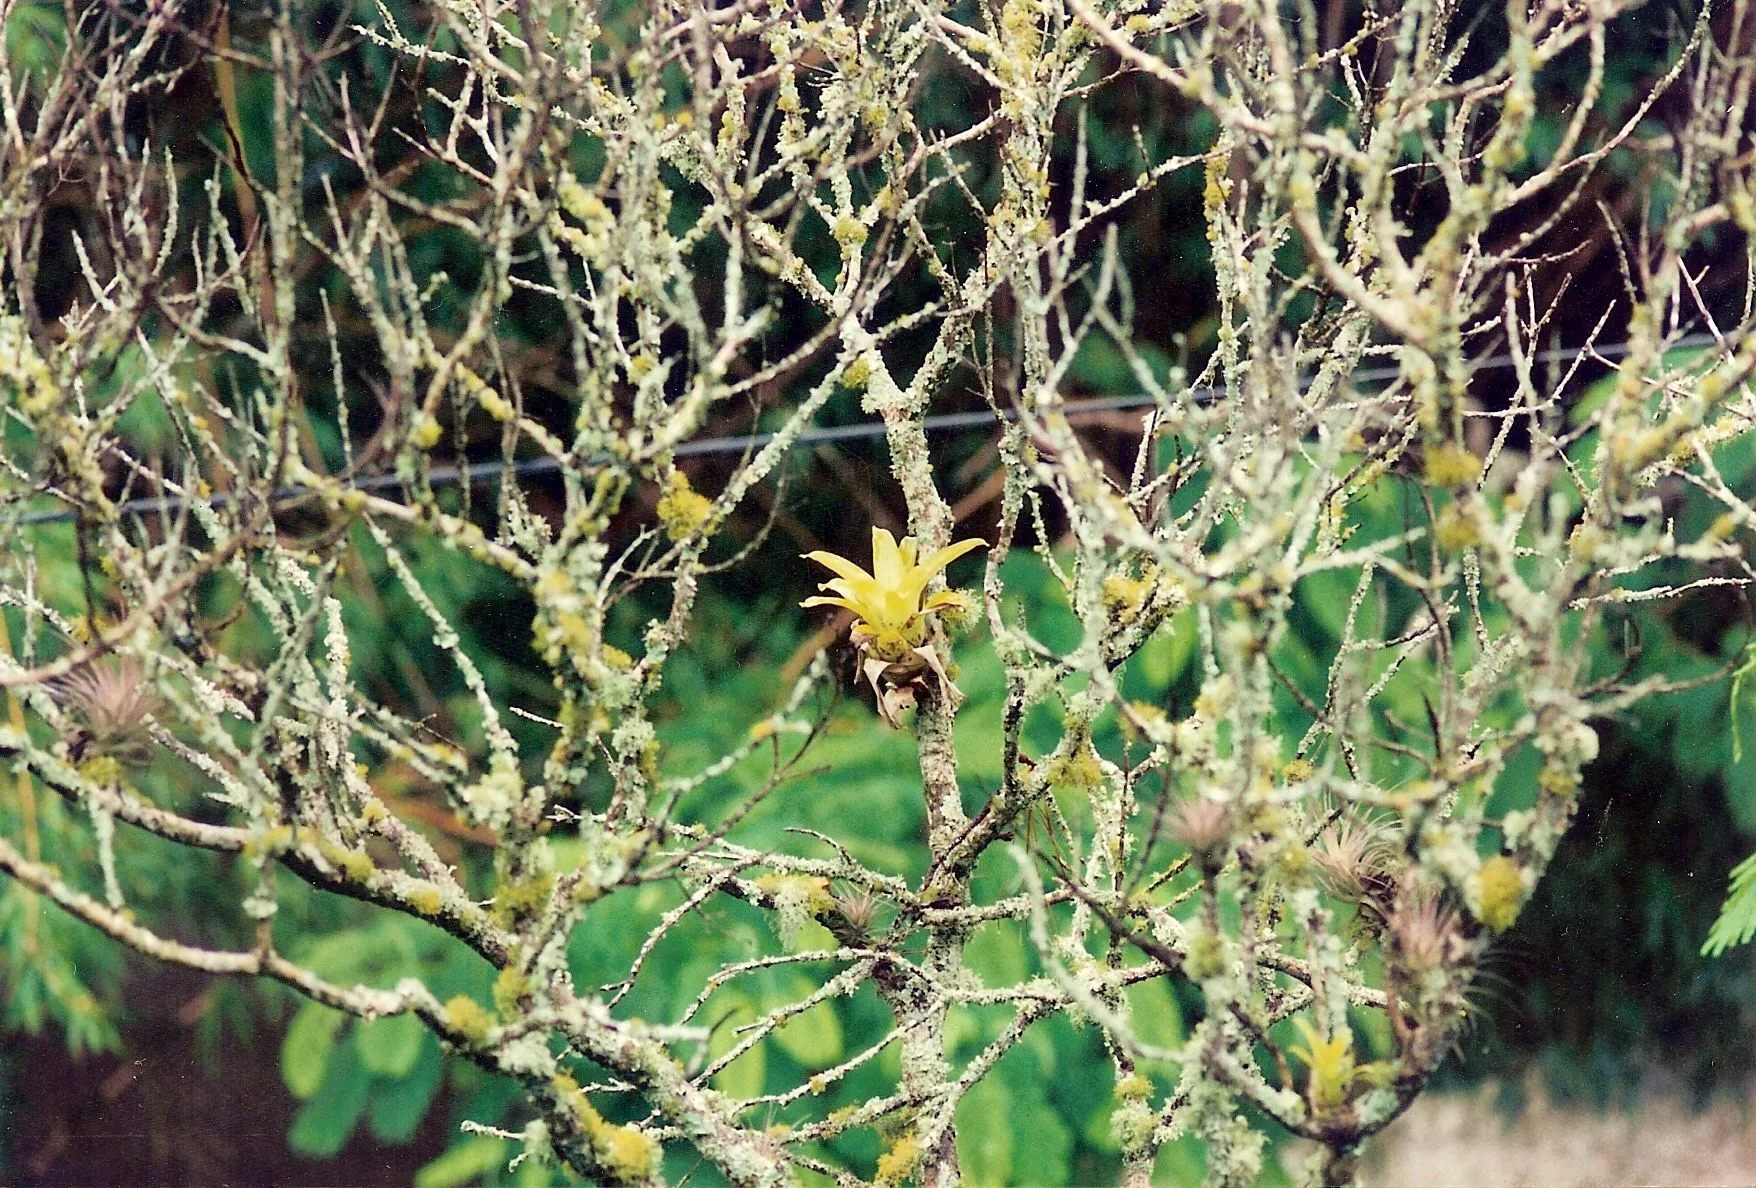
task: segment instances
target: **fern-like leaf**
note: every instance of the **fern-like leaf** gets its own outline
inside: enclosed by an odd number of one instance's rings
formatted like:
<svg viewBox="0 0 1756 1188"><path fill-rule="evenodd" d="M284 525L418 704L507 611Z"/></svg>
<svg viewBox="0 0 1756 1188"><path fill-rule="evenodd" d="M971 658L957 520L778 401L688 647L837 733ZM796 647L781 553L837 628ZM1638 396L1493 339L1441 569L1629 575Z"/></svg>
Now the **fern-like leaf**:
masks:
<svg viewBox="0 0 1756 1188"><path fill-rule="evenodd" d="M1703 956L1719 956L1731 947L1749 942L1756 934L1756 855L1752 855L1737 866L1731 873L1728 897L1701 950Z"/></svg>

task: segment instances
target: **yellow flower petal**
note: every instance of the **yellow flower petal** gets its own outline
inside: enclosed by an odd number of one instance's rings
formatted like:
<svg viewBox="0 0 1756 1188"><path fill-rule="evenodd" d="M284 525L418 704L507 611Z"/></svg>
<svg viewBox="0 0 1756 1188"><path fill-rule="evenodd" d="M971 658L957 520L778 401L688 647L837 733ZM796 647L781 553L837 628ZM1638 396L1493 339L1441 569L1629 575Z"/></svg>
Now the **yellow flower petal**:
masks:
<svg viewBox="0 0 1756 1188"><path fill-rule="evenodd" d="M920 567L931 573L936 573L948 566L950 562L977 548L985 547L987 542L978 538L969 538L939 550L920 563Z"/></svg>
<svg viewBox="0 0 1756 1188"><path fill-rule="evenodd" d="M872 576L882 589L897 589L906 578L906 570L901 548L890 532L874 526L872 533L873 545L873 565Z"/></svg>
<svg viewBox="0 0 1756 1188"><path fill-rule="evenodd" d="M846 598L819 596L814 596L802 601L801 606L807 608L826 605L844 608L858 614L862 611L862 606Z"/></svg>
<svg viewBox="0 0 1756 1188"><path fill-rule="evenodd" d="M820 550L804 554L805 558L816 562L830 569L841 577L851 581L863 581L870 582L874 580L873 576L850 561L836 554Z"/></svg>
<svg viewBox="0 0 1756 1188"><path fill-rule="evenodd" d="M963 598L944 591L922 602L927 584L953 560L985 544L979 540L965 540L933 553L923 561L919 560L919 542L908 536L899 542L887 529L873 528L873 561L870 573L840 555L819 550L805 555L839 576L819 586L833 596L816 596L802 603L806 606L831 605L847 608L859 617L864 634L876 643L913 646L925 638L925 627L920 618L924 612L964 604Z"/></svg>

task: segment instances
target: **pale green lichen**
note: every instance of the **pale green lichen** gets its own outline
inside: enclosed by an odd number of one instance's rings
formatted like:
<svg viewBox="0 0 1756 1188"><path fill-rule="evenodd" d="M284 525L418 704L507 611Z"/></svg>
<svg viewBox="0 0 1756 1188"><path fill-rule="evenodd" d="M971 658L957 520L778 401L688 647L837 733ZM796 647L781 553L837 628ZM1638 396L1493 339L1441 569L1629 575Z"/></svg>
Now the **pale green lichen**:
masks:
<svg viewBox="0 0 1756 1188"><path fill-rule="evenodd" d="M510 755L503 753L495 755L490 765L490 771L478 781L462 790L459 797L478 821L497 831L505 828L519 802L524 798L525 788L516 759Z"/></svg>
<svg viewBox="0 0 1756 1188"><path fill-rule="evenodd" d="M1118 1080L1114 1087L1114 1093L1117 1098L1123 1100L1144 1100L1152 1095L1153 1085L1148 1077L1136 1072Z"/></svg>
<svg viewBox="0 0 1756 1188"><path fill-rule="evenodd" d="M815 876L769 874L755 880L755 885L771 896L775 918L775 929L783 944L790 948L795 944L806 925L834 909L834 899L827 879Z"/></svg>
<svg viewBox="0 0 1756 1188"><path fill-rule="evenodd" d="M553 874L545 870L540 870L527 877L504 882L495 891L493 912L496 920L504 924L513 924L522 917L534 915L547 906L553 893L555 880Z"/></svg>
<svg viewBox="0 0 1756 1188"><path fill-rule="evenodd" d="M63 394L51 370L30 338L24 319L16 316L2 316L0 320L0 379L17 390L17 408L28 417L39 418L59 405Z"/></svg>

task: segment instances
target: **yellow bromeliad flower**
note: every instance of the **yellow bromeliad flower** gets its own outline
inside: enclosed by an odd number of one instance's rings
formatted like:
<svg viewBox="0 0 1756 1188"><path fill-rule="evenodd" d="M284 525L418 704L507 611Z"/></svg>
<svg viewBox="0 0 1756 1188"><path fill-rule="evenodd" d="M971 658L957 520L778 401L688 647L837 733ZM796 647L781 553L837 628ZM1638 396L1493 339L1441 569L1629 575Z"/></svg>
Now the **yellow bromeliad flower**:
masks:
<svg viewBox="0 0 1756 1188"><path fill-rule="evenodd" d="M1351 1032L1344 1031L1333 1037L1325 1038L1303 1017L1294 1022L1305 1040L1304 1046L1294 1046L1291 1050L1309 1069L1307 1094L1312 1106L1319 1111L1334 1109L1344 1103L1357 1072Z"/></svg>
<svg viewBox="0 0 1756 1188"><path fill-rule="evenodd" d="M927 640L925 613L966 604L961 595L945 590L922 600L929 581L955 559L986 544L980 539L965 539L918 560L918 543L910 536L899 542L885 529L873 527L873 571L869 573L839 555L817 550L805 556L839 575L819 586L834 596L817 596L804 600L803 606L833 605L852 611L860 621L854 626L854 642L882 660L901 661Z"/></svg>

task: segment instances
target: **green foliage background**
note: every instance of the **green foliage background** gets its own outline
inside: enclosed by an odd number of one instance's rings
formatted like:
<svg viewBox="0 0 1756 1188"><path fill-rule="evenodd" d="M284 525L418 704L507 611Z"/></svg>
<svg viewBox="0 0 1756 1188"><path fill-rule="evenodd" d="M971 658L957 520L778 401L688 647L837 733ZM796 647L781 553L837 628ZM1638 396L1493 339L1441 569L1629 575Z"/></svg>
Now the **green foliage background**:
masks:
<svg viewBox="0 0 1756 1188"><path fill-rule="evenodd" d="M1683 1070L1702 1093L1733 1082L1756 1056L1756 971L1748 947L1713 962L1699 956L1734 864L1756 843L1756 696L1733 707L1725 679L1658 700L1608 727L1573 836L1499 956L1502 982L1483 998L1481 1025L1451 1075L1515 1077L1534 1062L1562 1089L1603 1102L1627 1090L1652 1059ZM692 647L667 670L661 724L672 774L696 769L726 751L773 707L817 624L796 608L812 581L796 554L820 545L859 555L867 524L845 514L850 497L897 510L881 448L852 442L825 456L797 458L781 500L791 521L748 566L721 577L704 600ZM232 986L215 996L201 1025L208 1042L244 1036L255 1059L278 1062L286 1092L301 1103L286 1142L298 1155L332 1157L362 1132L390 1145L411 1140L430 1111L522 1125L511 1084L446 1056L410 1017L360 1024L266 986ZM962 1106L959 1155L973 1184L1096 1182L1116 1175L1108 1075L1097 1034L1059 1018L1036 1027ZM871 708L850 694L810 756L810 772L765 798L740 828L750 844L810 853L809 829L841 837L863 862L918 880L923 822L913 749L906 736L875 728ZM129 966L116 949L9 883L0 888L0 1024L22 1033L54 1029L92 1068L132 1052ZM491 998L488 968L423 923L307 893L288 882L276 931L290 955L329 979L385 985L418 975L441 997ZM1120 231L1147 354L1163 367L1201 360L1214 329L1196 169L1174 175L1127 214ZM469 750L482 741L473 704L362 532L344 596L357 676L386 700L421 708L438 734ZM502 578L411 537L407 557L505 703L545 713L554 697L529 647L530 601ZM1592 641L1595 666L1707 677L1741 662L1749 645L1749 608L1704 595L1658 611L1631 610L1622 636ZM1136 82L1104 89L1087 117L1095 200L1129 184L1143 165L1208 145L1212 122ZM116 847L136 909L210 944L247 944L247 923L217 910L237 872L222 860L176 852L124 829ZM655 949L623 1009L654 1018L676 1017L714 968L779 949L757 912L735 903L681 929ZM884 1030L884 1007L869 989L836 1007L819 1006L723 1071L721 1087L741 1095L793 1085L851 1055ZM652 918L681 898L676 888L648 887L601 903L570 953L577 984L595 988L623 975ZM958 721L965 801L973 812L998 778L999 668L976 635L959 654L967 703ZM43 856L70 872L96 869L89 831L60 801L7 780L0 789L0 831L36 838ZM562 1173L532 1164L508 1172L512 1143L453 1130L415 1182L423 1188L473 1183L549 1183ZM1193 627L1185 622L1158 636L1124 673L1129 696L1174 708L1192 697ZM1608 122L1632 106L1667 54L1658 11L1624 23L1601 105ZM1274 658L1295 686L1320 681L1319 646L1337 637L1348 589L1313 579L1299 590L1303 633ZM703 1011L723 1052L738 1021L805 993L812 966L790 966L715 992ZM14 63L51 70L66 36L59 4L20 3L4 31ZM34 552L47 599L73 609L83 602L70 527L52 524L13 546ZM362 428L328 384L326 358L312 356L312 433L333 461ZM1159 1044L1173 1043L1198 1007L1156 982L1135 991L1136 1020ZM444 270L462 291L477 271L470 244L440 229L413 240L416 272ZM223 137L210 80L199 72L178 151L195 161ZM760 755L694 794L693 815L711 821L762 783ZM1034 961L1020 942L981 932L969 949L975 972L1015 982ZM1133 392L1124 363L1093 345L1068 377L1082 396ZM1058 593L1039 559L1022 552L1009 563L1008 589L1049 615ZM269 169L266 94L246 77L238 96L252 167ZM924 125L956 125L967 97L950 73L927 83L916 115ZM1539 163L1568 112L1569 63L1560 63L1531 140ZM200 816L172 760L164 758L138 782L151 799ZM358 45L340 61L364 94L393 85L386 54ZM1423 721L1420 667L1411 664L1386 692L1400 721ZM546 334L543 309L515 298L499 333L532 345ZM953 1021L957 1061L978 1050L997 1019L969 1008ZM1188 1139L1169 1148L1158 1170L1167 1183L1198 1176L1200 1144ZM144 455L166 423L161 410L137 404L122 429ZM853 1102L897 1071L891 1054L833 1090ZM941 441L948 487L985 441L977 434ZM1360 528L1373 536L1399 530L1408 508L1387 497ZM261 624L242 616L226 642L235 655L268 648ZM838 1141L856 1167L875 1160L880 1136L861 1131ZM379 787L418 802L422 791L389 765L371 776ZM1719 459L1729 483L1747 491L1756 461L1746 453ZM376 20L374 7L313 6L313 21ZM1579 331L1616 300L1581 283ZM1026 724L1026 749L1047 750L1059 724L1047 718ZM507 720L530 754L548 741L540 721ZM966 182L978 196L993 188L993 162L974 158ZM976 231L944 211L931 229L954 244ZM486 852L467 838L448 841L465 870L482 865ZM620 4L604 25L632 37L639 9ZM29 1098L27 1074L13 1069L0 1100ZM637 635L646 608L628 603L618 629ZM317 268L300 300L309 311L329 279ZM426 27L420 8L393 4L404 29ZM1110 755L1128 745L1112 725L1096 741ZM1746 748L1735 760L1729 722L1740 713ZM850 396L824 422L861 417ZM1493 53L1496 31L1487 21L1475 52ZM1303 712L1289 693L1279 709L1292 722ZM984 867L991 889L1013 876ZM334 168L313 151L314 178ZM204 589L218 607L231 592Z"/></svg>

